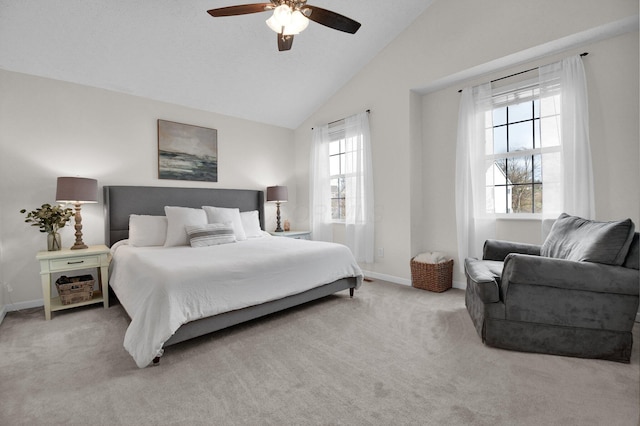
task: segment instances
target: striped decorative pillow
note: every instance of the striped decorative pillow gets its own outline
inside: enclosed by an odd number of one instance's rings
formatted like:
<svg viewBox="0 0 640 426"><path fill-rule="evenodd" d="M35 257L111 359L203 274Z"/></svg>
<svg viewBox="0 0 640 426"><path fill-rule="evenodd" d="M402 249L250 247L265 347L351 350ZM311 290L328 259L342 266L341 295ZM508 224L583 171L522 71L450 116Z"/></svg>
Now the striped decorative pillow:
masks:
<svg viewBox="0 0 640 426"><path fill-rule="evenodd" d="M203 247L237 242L233 227L230 223L214 223L198 226L186 226L186 229L191 247Z"/></svg>

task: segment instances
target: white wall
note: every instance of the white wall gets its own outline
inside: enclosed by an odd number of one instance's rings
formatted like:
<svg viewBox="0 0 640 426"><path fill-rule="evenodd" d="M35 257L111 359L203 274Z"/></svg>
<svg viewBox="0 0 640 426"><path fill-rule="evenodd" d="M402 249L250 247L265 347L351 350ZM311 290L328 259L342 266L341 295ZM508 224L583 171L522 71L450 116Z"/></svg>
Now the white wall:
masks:
<svg viewBox="0 0 640 426"><path fill-rule="evenodd" d="M56 177L68 175L97 178L99 185L133 185L264 189L269 185L282 184L289 186L290 205L296 206L296 188L293 164L294 160L293 130L285 129L94 88L0 70L0 237L0 282L10 284L14 291L9 295L3 285L0 289L0 308L10 300L18 305L37 304L42 298L38 263L35 258L37 251L46 249L45 235L26 224L19 210L23 208L31 210L46 202L54 203ZM218 183L157 180L157 118L218 129ZM83 205L83 238L86 244L104 243L103 204ZM275 226L275 206L269 204L265 206L267 230ZM72 246L74 239L71 225L62 231L63 246ZM282 217L292 219L292 227L297 225L290 215L288 205L283 204Z"/></svg>
<svg viewBox="0 0 640 426"><path fill-rule="evenodd" d="M619 21L633 21L637 40L638 1L632 0L563 0L516 1L510 0L437 0L358 74L295 131L297 181L299 206L308 205L308 162L312 127L369 109L372 134L376 209L376 248L384 248L385 257L370 265L361 265L372 275L408 284L410 277L409 260L419 250L442 250L452 256L456 255L453 197L454 152L447 148L455 143L441 123L427 133L441 133L436 140L416 128L415 117L431 116L439 109L438 100L422 106L412 91L423 92L445 87L461 79L476 76L489 65L496 71L498 63L504 68L556 53L559 46L575 45L584 39L584 31L601 32L599 26L617 27ZM615 76L606 82L597 82L592 91L604 86L627 92L623 98L634 98L637 106L637 46L614 43L609 62L601 60L602 67ZM625 216L637 216L637 196L607 211L621 193L608 194L607 188L612 188L611 174L622 178L616 159L607 154L606 163L599 163L597 188L602 198L598 200L601 218L615 216L624 211ZM595 117L592 123L592 138L619 134L613 129L623 118L610 118L609 105L601 105L602 117ZM453 120L457 118L456 91L440 95ZM638 168L637 155L621 158L626 167ZM626 83L635 70L636 82L631 87L617 78L620 72ZM637 129L622 144L628 146L637 140ZM619 72L619 61L631 66ZM422 164L414 157L419 154L422 143ZM458 285L464 285L459 274L454 277ZM307 215L300 215L299 221L308 220Z"/></svg>

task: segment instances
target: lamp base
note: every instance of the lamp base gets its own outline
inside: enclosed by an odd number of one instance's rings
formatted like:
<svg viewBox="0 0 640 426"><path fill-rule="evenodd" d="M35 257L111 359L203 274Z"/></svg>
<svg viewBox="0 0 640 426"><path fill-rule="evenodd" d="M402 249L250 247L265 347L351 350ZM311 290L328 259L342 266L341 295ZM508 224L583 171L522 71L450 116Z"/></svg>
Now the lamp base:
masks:
<svg viewBox="0 0 640 426"><path fill-rule="evenodd" d="M280 201L276 202L277 208L277 212L276 216L277 220L277 226L274 232L284 232L282 228L281 227L281 222L280 205Z"/></svg>
<svg viewBox="0 0 640 426"><path fill-rule="evenodd" d="M81 207L81 203L75 203L75 231L76 229L75 236L75 241L74 245L70 248L71 250L80 249L85 249L89 247L83 242L82 237L82 226Z"/></svg>

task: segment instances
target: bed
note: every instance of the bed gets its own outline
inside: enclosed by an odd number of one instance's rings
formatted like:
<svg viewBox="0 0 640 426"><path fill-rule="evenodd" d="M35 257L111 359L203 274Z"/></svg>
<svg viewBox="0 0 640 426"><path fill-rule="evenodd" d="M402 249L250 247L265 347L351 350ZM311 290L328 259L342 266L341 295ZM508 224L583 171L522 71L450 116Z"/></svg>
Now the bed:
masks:
<svg viewBox="0 0 640 426"><path fill-rule="evenodd" d="M104 186L105 240L112 250L110 286L131 319L125 338L125 346L140 368L158 362L164 350L171 345L346 290L352 295L364 278L347 247L337 244L273 237L264 232L264 192L255 190L126 186ZM230 244L220 244L199 248L183 245L170 247L158 246L135 246L129 243L138 236L129 235L129 218L157 218L165 216L165 206L194 211L206 206L214 206L219 209L237 208L243 214L255 214L256 227L261 234ZM293 262L291 256L300 254L300 259Z"/></svg>

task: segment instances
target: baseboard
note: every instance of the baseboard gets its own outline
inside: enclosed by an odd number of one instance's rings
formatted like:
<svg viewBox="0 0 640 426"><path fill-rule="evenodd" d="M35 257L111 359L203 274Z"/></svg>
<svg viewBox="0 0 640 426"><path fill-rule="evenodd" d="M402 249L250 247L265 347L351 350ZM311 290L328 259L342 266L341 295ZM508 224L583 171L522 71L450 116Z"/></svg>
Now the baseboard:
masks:
<svg viewBox="0 0 640 426"><path fill-rule="evenodd" d="M2 310L0 312L0 325L6 314L6 313L16 311L44 306L44 299L35 299L37 300L26 301L8 304L3 306Z"/></svg>
<svg viewBox="0 0 640 426"><path fill-rule="evenodd" d="M404 285L411 286L411 280L390 275L368 271L363 271L366 278L378 279L398 284Z"/></svg>
<svg viewBox="0 0 640 426"><path fill-rule="evenodd" d="M44 306L44 299L37 299L35 300L27 301L7 304L3 306L0 310L0 323L1 325L7 313L11 312L16 311L33 308L42 307Z"/></svg>
<svg viewBox="0 0 640 426"><path fill-rule="evenodd" d="M365 277L369 278L378 279L394 283L408 286L412 286L411 280L390 275L378 273L370 271L363 271ZM462 289L466 289L466 282L452 281L452 287L455 288Z"/></svg>
<svg viewBox="0 0 640 426"><path fill-rule="evenodd" d="M466 288L466 283L465 281L459 282L461 281L453 281L452 285L454 289L455 288L465 290Z"/></svg>

